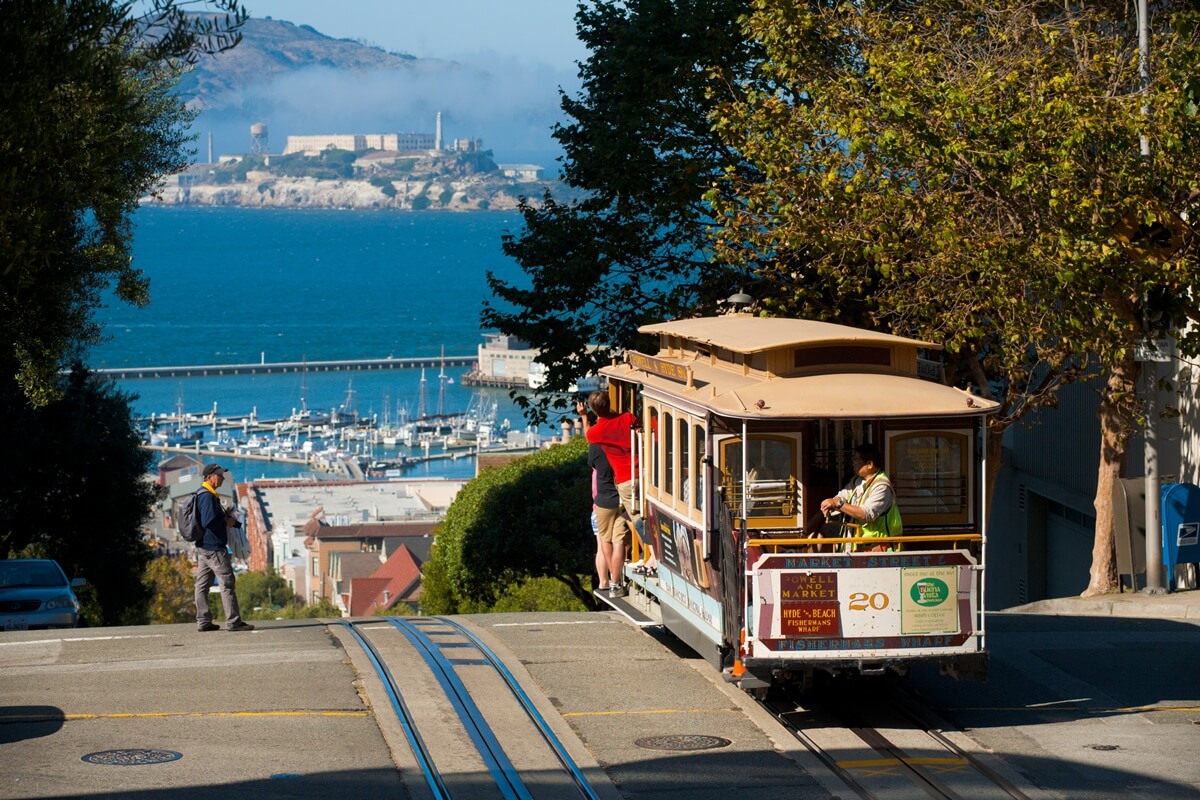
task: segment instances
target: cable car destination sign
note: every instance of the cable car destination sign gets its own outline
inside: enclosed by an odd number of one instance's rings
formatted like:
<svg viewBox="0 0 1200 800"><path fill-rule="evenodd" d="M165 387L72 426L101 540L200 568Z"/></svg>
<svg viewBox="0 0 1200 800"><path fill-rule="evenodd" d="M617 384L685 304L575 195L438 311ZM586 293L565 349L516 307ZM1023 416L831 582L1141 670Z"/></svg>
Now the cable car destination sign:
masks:
<svg viewBox="0 0 1200 800"><path fill-rule="evenodd" d="M626 355L627 363L632 367L639 370L687 383L691 383L691 371L689 367L640 353L636 351L629 351Z"/></svg>
<svg viewBox="0 0 1200 800"><path fill-rule="evenodd" d="M885 648L925 651L970 650L975 618L972 572L975 563L969 554L960 551L947 553L765 554L754 566L752 573L756 623L750 644L757 657L773 652L840 651L847 655L866 655Z"/></svg>

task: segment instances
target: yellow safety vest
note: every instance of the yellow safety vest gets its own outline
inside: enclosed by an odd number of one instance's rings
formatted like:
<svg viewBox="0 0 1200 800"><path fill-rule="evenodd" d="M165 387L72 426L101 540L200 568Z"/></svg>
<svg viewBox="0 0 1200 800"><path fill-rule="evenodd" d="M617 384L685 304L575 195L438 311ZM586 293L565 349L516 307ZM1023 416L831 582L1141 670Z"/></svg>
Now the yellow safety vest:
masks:
<svg viewBox="0 0 1200 800"><path fill-rule="evenodd" d="M886 513L878 516L873 521L866 523L846 523L843 527L843 536L859 536L869 538L883 538L902 535L903 525L893 489L892 503ZM875 481L880 478L891 488L891 482L886 473L880 471L852 491L849 503L861 507ZM861 543L856 547L847 545L847 550L863 548ZM899 548L888 545L887 550L893 551Z"/></svg>

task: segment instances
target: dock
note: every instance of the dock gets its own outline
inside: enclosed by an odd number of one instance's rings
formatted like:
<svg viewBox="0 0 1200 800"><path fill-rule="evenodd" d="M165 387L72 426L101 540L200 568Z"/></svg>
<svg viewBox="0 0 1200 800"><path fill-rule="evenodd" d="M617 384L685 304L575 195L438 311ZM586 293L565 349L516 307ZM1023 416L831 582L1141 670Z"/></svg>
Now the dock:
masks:
<svg viewBox="0 0 1200 800"><path fill-rule="evenodd" d="M361 371L452 367L457 368L474 366L477 356L437 356L395 358L391 356L383 358L288 362L265 362L232 364L181 365L105 368L94 370L98 374L121 380L191 377L280 374L313 372Z"/></svg>

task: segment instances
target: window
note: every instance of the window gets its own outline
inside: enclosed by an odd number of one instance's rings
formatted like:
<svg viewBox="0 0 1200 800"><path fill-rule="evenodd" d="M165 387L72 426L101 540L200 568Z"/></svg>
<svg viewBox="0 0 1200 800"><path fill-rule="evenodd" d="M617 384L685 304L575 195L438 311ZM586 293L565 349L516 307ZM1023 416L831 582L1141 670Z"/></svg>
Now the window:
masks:
<svg viewBox="0 0 1200 800"><path fill-rule="evenodd" d="M690 484L694 473L690 468L689 451L690 441L688 421L682 417L677 420L677 438L678 442L680 475L679 482L679 496L685 506L689 505L694 493Z"/></svg>
<svg viewBox="0 0 1200 800"><path fill-rule="evenodd" d="M902 516L906 524L967 524L972 518L971 446L972 438L969 431L906 431L888 433L887 472L895 488Z"/></svg>
<svg viewBox="0 0 1200 800"><path fill-rule="evenodd" d="M704 477L705 435L703 426L698 424L693 426L693 433L694 445L692 451L692 467L690 477L692 485L692 495L695 499L694 507L702 511L705 506Z"/></svg>
<svg viewBox="0 0 1200 800"><path fill-rule="evenodd" d="M650 445L649 449L651 462L650 467L650 484L656 489L661 488L660 466L661 456L659 447L658 424L658 408L651 408L649 413L650 423Z"/></svg>
<svg viewBox="0 0 1200 800"><path fill-rule="evenodd" d="M664 412L663 417L662 457L663 469L663 488L666 494L674 494L674 465L675 461L674 442L673 415L669 412Z"/></svg>
<svg viewBox="0 0 1200 800"><path fill-rule="evenodd" d="M780 435L756 435L750 437L745 448L745 481L743 485L743 444L740 437L732 437L722 442L720 453L721 478L728 505L735 516L741 516L744 507L745 515L752 523L762 527L781 527L795 524L800 511L796 464L797 444L796 438Z"/></svg>

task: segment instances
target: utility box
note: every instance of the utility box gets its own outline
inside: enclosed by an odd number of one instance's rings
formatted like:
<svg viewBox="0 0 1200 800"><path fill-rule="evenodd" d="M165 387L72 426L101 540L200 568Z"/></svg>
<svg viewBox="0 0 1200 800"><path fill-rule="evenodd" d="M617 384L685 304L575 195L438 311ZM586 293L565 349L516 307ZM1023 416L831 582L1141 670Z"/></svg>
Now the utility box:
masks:
<svg viewBox="0 0 1200 800"><path fill-rule="evenodd" d="M1129 588L1135 591L1139 588L1137 575L1145 573L1145 478L1127 478L1113 482L1112 499L1117 566L1119 576L1129 575ZM1126 586L1122 580L1122 590Z"/></svg>
<svg viewBox="0 0 1200 800"><path fill-rule="evenodd" d="M1162 492L1162 540L1163 562L1168 583L1174 586L1177 565L1200 563L1200 486L1188 483L1164 484Z"/></svg>

